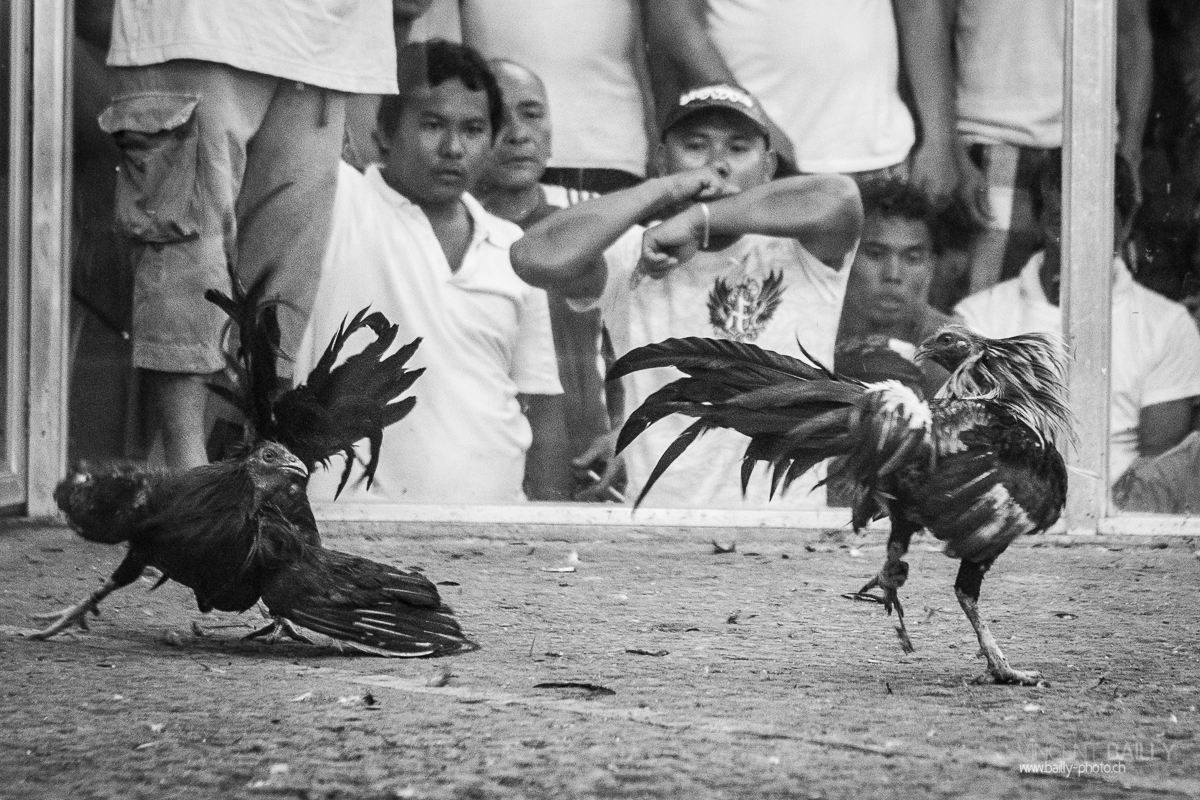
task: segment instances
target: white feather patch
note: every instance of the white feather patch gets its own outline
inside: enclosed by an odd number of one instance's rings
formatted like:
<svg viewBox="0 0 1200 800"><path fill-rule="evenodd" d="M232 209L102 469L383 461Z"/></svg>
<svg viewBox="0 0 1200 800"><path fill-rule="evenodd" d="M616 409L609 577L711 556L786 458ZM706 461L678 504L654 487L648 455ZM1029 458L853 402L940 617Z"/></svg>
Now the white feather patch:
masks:
<svg viewBox="0 0 1200 800"><path fill-rule="evenodd" d="M930 408L913 390L896 380L887 380L880 382L867 384L868 391L878 393L882 400L881 411L889 415L903 419L911 430L928 430L932 424L932 414Z"/></svg>

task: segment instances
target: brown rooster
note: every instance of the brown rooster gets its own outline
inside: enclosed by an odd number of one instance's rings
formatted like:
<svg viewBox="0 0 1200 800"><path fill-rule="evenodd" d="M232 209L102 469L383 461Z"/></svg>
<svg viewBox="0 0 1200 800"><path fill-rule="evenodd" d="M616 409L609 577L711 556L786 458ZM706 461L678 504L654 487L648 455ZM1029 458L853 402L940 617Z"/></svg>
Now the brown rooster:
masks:
<svg viewBox="0 0 1200 800"><path fill-rule="evenodd" d="M418 341L385 356L399 330L381 314L362 311L340 330L304 385L283 392L274 372L279 338L273 305L260 300L264 280L231 298L210 291L207 296L231 315L240 340L235 365L242 391L214 388L246 413L249 434L240 452L227 460L175 474L122 464L76 469L61 482L54 496L74 529L87 540L109 543L127 542L128 554L107 582L83 602L48 617L54 621L33 638L47 638L72 625L86 626L87 613L98 614L98 603L111 592L136 580L149 567L192 589L200 610L244 611L262 599L275 623L249 636L283 633L306 642L291 623L347 642L353 648L394 656L445 654L476 646L464 637L450 609L441 603L436 587L422 575L324 548L305 491L310 468L340 452L352 459L356 442L367 438L372 452L364 477L372 476L384 427L402 418L414 405L413 398L397 399L422 372L404 368ZM377 337L367 348L335 367L341 349L351 335L366 328Z"/></svg>
<svg viewBox="0 0 1200 800"><path fill-rule="evenodd" d="M819 462L832 458L829 475L848 479L856 489L851 520L856 531L875 518L890 516L891 530L884 569L855 595L880 587L887 612L897 611L902 646L911 650L897 591L905 582L909 566L902 560L913 534L923 528L947 543L945 553L961 560L954 592L974 629L995 682L1037 684L1040 674L1012 669L977 610L979 593L986 570L1017 536L1045 531L1058 520L1065 498L1068 474L1058 446L1070 437L1071 416L1065 401L1063 348L1050 338L1037 333L993 341L959 326L948 326L923 343L916 356L944 366L952 374L936 398L926 402L896 380L867 384L838 376L819 366L741 343L696 338L674 339L633 350L613 364L609 380L643 369L672 366L687 374L649 397L628 419L617 442L619 451L656 420L676 412L697 418L662 455L641 496L698 435L715 427L733 428L750 438L741 471L744 489L757 462L770 464L773 491L782 488Z"/></svg>

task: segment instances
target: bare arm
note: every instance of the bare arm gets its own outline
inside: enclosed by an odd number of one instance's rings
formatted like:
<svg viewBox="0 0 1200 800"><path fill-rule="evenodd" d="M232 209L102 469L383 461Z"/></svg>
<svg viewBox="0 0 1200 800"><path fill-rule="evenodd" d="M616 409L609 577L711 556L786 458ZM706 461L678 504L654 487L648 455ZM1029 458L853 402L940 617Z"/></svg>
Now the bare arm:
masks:
<svg viewBox="0 0 1200 800"><path fill-rule="evenodd" d="M715 199L730 190L713 169L703 168L647 181L635 187L595 198L556 212L530 228L511 248L510 257L513 268L523 280L533 286L560 290L569 297L582 298L599 297L608 273L603 258L604 251L632 226L642 220L664 213L677 204L698 199Z"/></svg>
<svg viewBox="0 0 1200 800"><path fill-rule="evenodd" d="M645 4L644 15L648 48L654 57L650 62L653 69L660 68L665 60L675 73L666 80L661 76L655 76L657 85L674 87L679 90L718 83L739 84L735 76L710 36L707 21L707 0L651 0ZM769 120L772 147L791 170L795 169L796 161L794 146L790 139L773 120ZM674 102L676 98L660 98L660 102Z"/></svg>
<svg viewBox="0 0 1200 800"><path fill-rule="evenodd" d="M1161 454L1178 444L1192 430L1192 417L1197 398L1185 398L1179 400L1162 403L1142 408L1139 413L1138 436L1138 451L1141 456L1150 457Z"/></svg>
<svg viewBox="0 0 1200 800"><path fill-rule="evenodd" d="M570 456L565 418L565 395L551 395L521 394L520 401L532 431L532 443L526 455L524 486L525 494L530 500L551 501L566 501L571 499L572 485L572 464Z"/></svg>
<svg viewBox="0 0 1200 800"><path fill-rule="evenodd" d="M707 223L702 209L696 204L647 231L644 238L641 270L652 277L659 277L693 257L703 241L707 224L709 237L738 236L750 233L796 239L811 253L827 265L838 268L860 235L863 215L860 197L854 180L840 175L812 175L776 180L709 203Z"/></svg>
<svg viewBox="0 0 1200 800"><path fill-rule="evenodd" d="M945 196L954 192L959 183L956 125L956 99L951 45L953 30L942 0L893 0L897 21L901 59L911 85L921 129L921 139L912 159L913 181L935 196Z"/></svg>
<svg viewBox="0 0 1200 800"><path fill-rule="evenodd" d="M1125 157L1132 170L1136 188L1137 202L1141 201L1140 163L1143 139L1153 91L1153 43L1149 25L1148 0L1119 0L1117 31L1117 106L1119 115L1118 132L1118 152Z"/></svg>

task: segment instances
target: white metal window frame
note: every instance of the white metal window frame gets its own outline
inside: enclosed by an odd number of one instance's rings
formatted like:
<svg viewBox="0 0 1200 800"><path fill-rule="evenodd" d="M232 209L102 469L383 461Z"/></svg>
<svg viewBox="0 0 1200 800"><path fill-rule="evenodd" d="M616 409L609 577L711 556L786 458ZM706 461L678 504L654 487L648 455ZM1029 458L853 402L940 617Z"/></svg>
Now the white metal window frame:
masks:
<svg viewBox="0 0 1200 800"><path fill-rule="evenodd" d="M7 373L2 383L4 396L0 405L4 428L3 449L0 453L0 506L10 508L25 503L28 488L26 467L27 441L28 328L31 309L28 304L29 222L27 211L30 206L30 123L25 113L31 92L31 42L30 7L23 3L12 3L9 9L9 80L8 85L9 123L5 145L8 149L8 219L3 222L7 227L7 306L4 319Z"/></svg>
<svg viewBox="0 0 1200 800"><path fill-rule="evenodd" d="M1069 532L1162 535L1200 535L1200 519L1170 516L1131 516L1110 514L1106 481L1109 420L1110 282L1115 104L1116 0L1068 0L1064 199L1064 330L1074 357L1069 374L1072 405L1079 422L1079 446L1069 452L1071 479L1064 526ZM29 515L53 515L52 490L65 468L69 286L68 254L70 178L70 5L64 0L37 0L34 16L33 100L33 225L29 440ZM319 519L374 523L554 524L665 527L831 528L848 525L849 512L686 509L643 509L585 504L528 503L502 506L351 504L319 504L315 509Z"/></svg>
<svg viewBox="0 0 1200 800"><path fill-rule="evenodd" d="M30 126L31 144L29 194L31 244L28 265L29 302L28 359L28 402L27 513L37 518L56 514L52 493L66 466L68 383L68 333L70 298L70 247L71 145L73 6L68 0L19 0L11 5L28 15L32 9L32 80Z"/></svg>

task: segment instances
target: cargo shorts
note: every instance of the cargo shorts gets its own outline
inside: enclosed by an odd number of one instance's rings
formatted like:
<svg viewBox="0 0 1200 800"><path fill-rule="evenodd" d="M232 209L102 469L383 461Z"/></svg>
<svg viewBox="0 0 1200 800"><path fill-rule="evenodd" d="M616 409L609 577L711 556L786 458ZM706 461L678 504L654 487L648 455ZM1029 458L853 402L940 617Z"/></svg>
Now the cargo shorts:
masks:
<svg viewBox="0 0 1200 800"><path fill-rule="evenodd" d="M228 318L202 296L209 287L229 293L232 275L247 287L269 270L267 297L281 299L282 348L294 354L312 306L329 229L344 131L344 94L211 62L180 60L155 65L114 69L120 89L99 118L100 127L114 137L122 153L115 198L116 223L127 244L134 271L133 324L133 365L162 372L208 374L227 364L223 346Z"/></svg>

